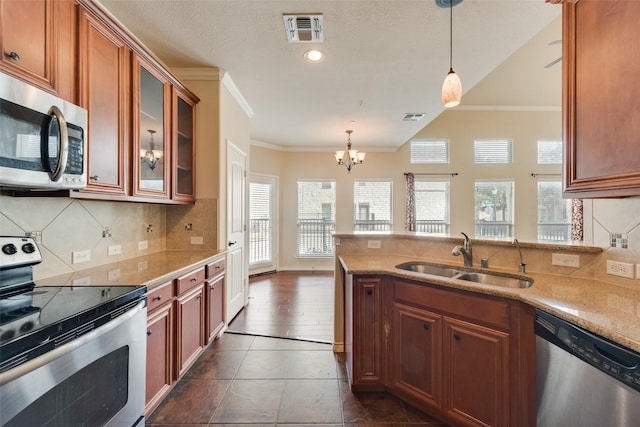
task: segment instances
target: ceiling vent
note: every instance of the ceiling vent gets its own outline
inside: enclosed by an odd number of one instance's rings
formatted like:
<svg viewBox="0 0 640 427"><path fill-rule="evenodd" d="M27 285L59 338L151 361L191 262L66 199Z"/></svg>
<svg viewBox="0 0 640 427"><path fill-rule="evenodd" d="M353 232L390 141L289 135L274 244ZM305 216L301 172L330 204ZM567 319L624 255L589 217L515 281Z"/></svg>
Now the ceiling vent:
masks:
<svg viewBox="0 0 640 427"><path fill-rule="evenodd" d="M289 42L323 42L323 18L322 14L284 14L283 17L287 37Z"/></svg>
<svg viewBox="0 0 640 427"><path fill-rule="evenodd" d="M420 120L424 117L425 113L408 113L403 116L402 121L405 121L416 122Z"/></svg>

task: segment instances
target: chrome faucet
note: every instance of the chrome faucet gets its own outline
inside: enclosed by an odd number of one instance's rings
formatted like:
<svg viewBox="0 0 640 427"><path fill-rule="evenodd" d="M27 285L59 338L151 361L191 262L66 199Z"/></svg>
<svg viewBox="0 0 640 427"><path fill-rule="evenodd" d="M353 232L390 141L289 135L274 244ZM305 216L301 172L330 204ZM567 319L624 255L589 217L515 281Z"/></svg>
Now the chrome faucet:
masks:
<svg viewBox="0 0 640 427"><path fill-rule="evenodd" d="M458 256L462 254L464 259L464 266L469 266L469 267L473 266L473 262L472 247L471 242L468 236L464 232L460 233L464 236L464 241L463 246L457 245L453 248L452 253L453 256Z"/></svg>
<svg viewBox="0 0 640 427"><path fill-rule="evenodd" d="M519 257L520 260L518 266L518 271L522 273L526 273L526 265L523 261L523 259L519 243L517 239L513 239L512 245L516 245L517 249L518 249Z"/></svg>

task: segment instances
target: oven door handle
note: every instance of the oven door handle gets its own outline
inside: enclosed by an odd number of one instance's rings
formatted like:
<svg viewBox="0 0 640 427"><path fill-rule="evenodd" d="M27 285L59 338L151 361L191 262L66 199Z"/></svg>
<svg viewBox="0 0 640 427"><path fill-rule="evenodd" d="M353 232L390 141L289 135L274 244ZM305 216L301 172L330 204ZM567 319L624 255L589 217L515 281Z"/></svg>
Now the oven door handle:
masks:
<svg viewBox="0 0 640 427"><path fill-rule="evenodd" d="M109 322L104 324L88 333L77 338L40 356L19 365L4 372L0 373L0 386L4 385L61 357L84 345L100 336L105 334L113 330L137 315L142 310L146 310L146 301L142 300L133 308Z"/></svg>

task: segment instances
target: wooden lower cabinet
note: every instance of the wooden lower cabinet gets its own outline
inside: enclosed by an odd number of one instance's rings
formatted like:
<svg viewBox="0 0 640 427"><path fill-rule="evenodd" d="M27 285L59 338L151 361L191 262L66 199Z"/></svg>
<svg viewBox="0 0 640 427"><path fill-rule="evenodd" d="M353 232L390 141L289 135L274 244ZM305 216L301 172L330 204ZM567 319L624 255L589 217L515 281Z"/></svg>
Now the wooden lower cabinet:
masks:
<svg viewBox="0 0 640 427"><path fill-rule="evenodd" d="M207 344L213 341L218 335L224 326L223 311L224 276L222 275L207 281L205 287L207 295L206 300L206 342Z"/></svg>
<svg viewBox="0 0 640 427"><path fill-rule="evenodd" d="M206 346L220 334L225 325L223 318L224 258L217 258L205 267L198 268L173 280L150 289L147 295L147 350L145 416L149 415L162 401L176 383L196 361Z"/></svg>
<svg viewBox="0 0 640 427"><path fill-rule="evenodd" d="M385 277L345 275L345 343L348 375L352 390L365 391L367 381L395 395L427 413L455 426L536 426L535 397L535 336L533 330L533 308L517 301L415 281Z"/></svg>
<svg viewBox="0 0 640 427"><path fill-rule="evenodd" d="M444 398L442 410L452 419L462 425L485 426L510 426L508 409L509 395L509 334L467 322L445 317L443 323L443 354Z"/></svg>
<svg viewBox="0 0 640 427"><path fill-rule="evenodd" d="M382 363L383 353L382 332L383 324L382 287L383 279L376 277L348 277L346 284L348 288L345 297L353 310L352 315L352 321L348 322L345 335L346 341L345 345L347 360L347 367L352 387L359 390L370 389L380 389L383 385L383 368Z"/></svg>
<svg viewBox="0 0 640 427"><path fill-rule="evenodd" d="M173 341L174 333L173 282L169 281L150 290L147 296L147 311L148 315L147 326L147 346L145 416L149 414L155 407L170 391L173 381Z"/></svg>
<svg viewBox="0 0 640 427"><path fill-rule="evenodd" d="M184 374L189 367L193 364L204 349L204 321L205 317L204 304L204 284L201 283L183 295L178 297L176 301L176 369L175 375L177 379Z"/></svg>
<svg viewBox="0 0 640 427"><path fill-rule="evenodd" d="M172 381L173 323L173 307L170 300L148 316L147 331L147 345L145 415L146 417L168 393L171 389Z"/></svg>
<svg viewBox="0 0 640 427"><path fill-rule="evenodd" d="M415 401L434 409L441 407L442 397L441 372L442 358L442 317L438 314L416 309L402 304L394 303L392 313L393 335L393 353L396 358L393 364L392 382L391 387L413 397Z"/></svg>

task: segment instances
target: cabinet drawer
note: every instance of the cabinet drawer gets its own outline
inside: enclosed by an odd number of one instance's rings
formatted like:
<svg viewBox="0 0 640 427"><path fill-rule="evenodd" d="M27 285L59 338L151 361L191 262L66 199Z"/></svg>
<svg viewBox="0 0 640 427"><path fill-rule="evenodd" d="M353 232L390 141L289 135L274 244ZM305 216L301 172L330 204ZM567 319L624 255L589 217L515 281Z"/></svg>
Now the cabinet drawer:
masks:
<svg viewBox="0 0 640 427"><path fill-rule="evenodd" d="M205 266L200 268L182 276L176 279L176 292L178 296L179 296L201 283L205 281Z"/></svg>
<svg viewBox="0 0 640 427"><path fill-rule="evenodd" d="M431 286L394 280L394 297L396 301L401 301L407 304L420 306L446 313L453 314L461 318L466 318L485 324L509 330L509 304L506 302L464 293L449 289L438 289Z"/></svg>
<svg viewBox="0 0 640 427"><path fill-rule="evenodd" d="M225 268L225 260L226 259L222 258L218 260L211 263L206 266L206 277L209 278L213 277L224 272Z"/></svg>
<svg viewBox="0 0 640 427"><path fill-rule="evenodd" d="M147 310L149 314L159 307L172 300L173 295L173 291L172 282L168 282L150 290L147 295L148 299L147 303L148 307Z"/></svg>

